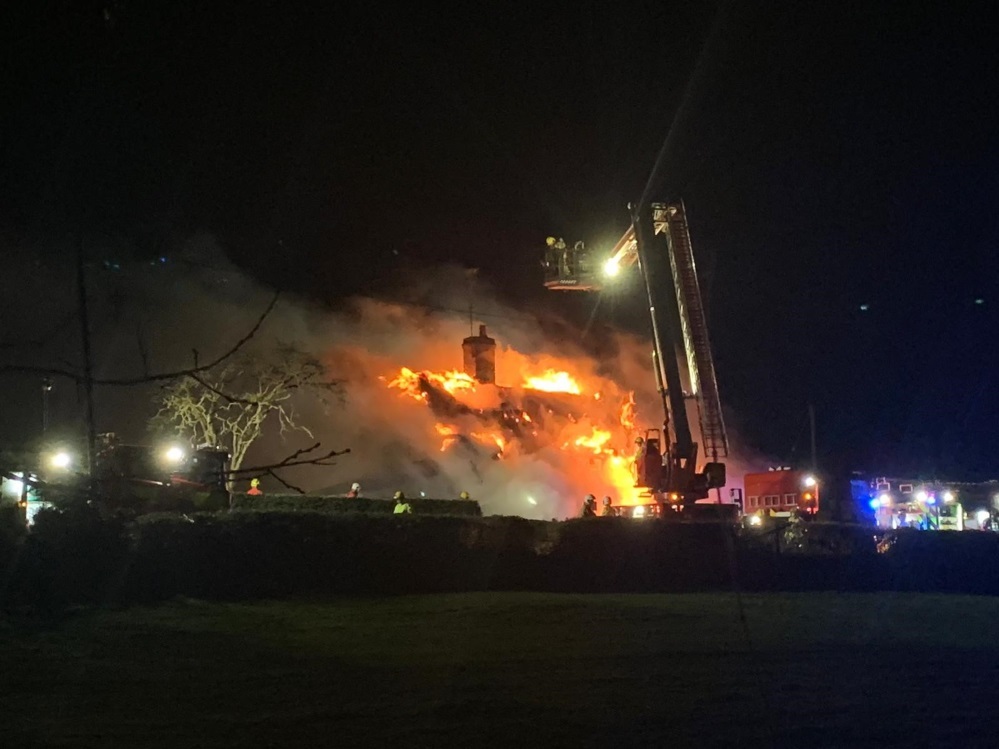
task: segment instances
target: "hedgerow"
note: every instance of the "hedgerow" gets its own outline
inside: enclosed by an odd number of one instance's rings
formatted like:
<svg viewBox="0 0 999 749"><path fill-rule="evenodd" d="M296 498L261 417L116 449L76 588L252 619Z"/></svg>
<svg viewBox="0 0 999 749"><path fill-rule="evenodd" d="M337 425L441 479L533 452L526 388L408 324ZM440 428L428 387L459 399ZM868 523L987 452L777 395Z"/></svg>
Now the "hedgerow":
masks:
<svg viewBox="0 0 999 749"><path fill-rule="evenodd" d="M808 525L784 549L726 523L690 523L604 518L545 522L513 517L430 514L397 515L386 512L240 509L223 513L158 513L129 520L101 514L88 505L40 512L28 537L6 543L0 533L0 562L5 560L3 605L59 609L67 606L153 602L180 596L215 600L503 590L639 592L672 592L726 589L736 584L745 590L923 590L999 594L999 537L984 533L899 533L875 549L871 529Z"/></svg>

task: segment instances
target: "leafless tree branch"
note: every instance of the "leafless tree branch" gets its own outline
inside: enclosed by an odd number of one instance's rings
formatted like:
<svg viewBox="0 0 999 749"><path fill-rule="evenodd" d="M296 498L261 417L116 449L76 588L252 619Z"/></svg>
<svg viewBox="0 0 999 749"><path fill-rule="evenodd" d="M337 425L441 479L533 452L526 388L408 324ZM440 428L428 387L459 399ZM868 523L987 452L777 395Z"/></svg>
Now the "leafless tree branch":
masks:
<svg viewBox="0 0 999 749"><path fill-rule="evenodd" d="M193 373L186 375L208 390L223 398L230 403L248 405L259 405L258 401L250 400L231 395L213 385L198 374Z"/></svg>
<svg viewBox="0 0 999 749"><path fill-rule="evenodd" d="M75 308L58 321L58 323L42 335L35 339L23 341L0 341L0 350L11 349L34 349L41 348L48 344L53 339L65 330L69 323L73 320L77 313Z"/></svg>
<svg viewBox="0 0 999 749"><path fill-rule="evenodd" d="M274 478L286 488L298 493L304 495L305 491L299 487L291 484L284 479L273 470L268 470L267 474Z"/></svg>
<svg viewBox="0 0 999 749"><path fill-rule="evenodd" d="M340 451L333 449L319 456L308 458L301 457L320 448L321 443L317 443L310 447L298 450L278 463L267 465L235 469L228 472L232 476L255 474L253 473L265 474L278 469L304 465L334 465L331 460L351 452L350 447Z"/></svg>
<svg viewBox="0 0 999 749"><path fill-rule="evenodd" d="M312 437L312 431L300 421L294 405L299 393L309 393L322 397L323 393L338 391L339 384L330 380L321 361L292 345L283 345L268 354L243 355L228 361L209 372L193 372L164 386L159 397L160 408L151 423L155 430L180 434L198 444L212 444L229 450L233 474L229 476L230 486L237 472L266 474L269 469L288 467L287 461L243 471L243 462L250 448L263 434L270 419L274 420L282 437L289 432L300 431ZM317 445L289 457L298 464L324 465L334 454L316 457Z"/></svg>
<svg viewBox="0 0 999 749"><path fill-rule="evenodd" d="M275 306L280 292L276 292L269 303L250 330L227 351L207 364L194 366L190 368L130 378L93 379L92 384L96 386L131 386L176 379L205 372L221 364L237 353L258 331ZM87 381L85 375L69 369L37 366L0 364L0 374L9 373L35 374L68 378L78 383Z"/></svg>

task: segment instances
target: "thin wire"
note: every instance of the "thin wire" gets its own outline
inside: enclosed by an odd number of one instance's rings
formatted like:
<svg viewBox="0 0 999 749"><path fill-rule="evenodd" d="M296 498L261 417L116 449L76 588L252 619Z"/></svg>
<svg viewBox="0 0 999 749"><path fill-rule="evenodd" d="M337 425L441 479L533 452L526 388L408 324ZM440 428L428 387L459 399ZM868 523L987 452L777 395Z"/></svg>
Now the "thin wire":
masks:
<svg viewBox="0 0 999 749"><path fill-rule="evenodd" d="M653 191L659 189L659 182L667 156L673 147L677 124L686 114L694 90L701 85L704 73L704 63L707 52L718 33L728 4L727 0L719 8L709 33L702 46L695 66L685 85L680 104L675 113L637 206L633 210L636 215L649 203ZM726 525L721 524L729 559L732 587L735 596L738 615L744 641L752 662L758 694L764 710L764 723L769 734L770 743L775 745L777 732L773 723L775 719L770 709L758 656L746 613L746 608L738 581L738 562L733 538Z"/></svg>
<svg viewBox="0 0 999 749"><path fill-rule="evenodd" d="M730 527L725 523L720 523L724 537L726 550L729 560L729 565L732 591L735 598L738 618L744 642L749 659L764 717L763 721L771 745L776 745L777 732L775 724L776 716L771 710L768 696L763 677L759 653L754 641L746 612L746 607L738 577L738 556L735 549L735 542Z"/></svg>
<svg viewBox="0 0 999 749"><path fill-rule="evenodd" d="M658 189L658 184L668 153L672 150L677 122L685 117L694 89L702 84L706 53L717 35L721 26L721 20L729 3L725 0L719 8L712 25L711 30L703 43L693 70L684 87L680 103L672 119L664 140L635 211L640 212L648 203L654 190Z"/></svg>
<svg viewBox="0 0 999 749"><path fill-rule="evenodd" d="M598 295L590 315L582 333L581 339L585 339L587 336L593 323L603 298L603 292L601 291Z"/></svg>

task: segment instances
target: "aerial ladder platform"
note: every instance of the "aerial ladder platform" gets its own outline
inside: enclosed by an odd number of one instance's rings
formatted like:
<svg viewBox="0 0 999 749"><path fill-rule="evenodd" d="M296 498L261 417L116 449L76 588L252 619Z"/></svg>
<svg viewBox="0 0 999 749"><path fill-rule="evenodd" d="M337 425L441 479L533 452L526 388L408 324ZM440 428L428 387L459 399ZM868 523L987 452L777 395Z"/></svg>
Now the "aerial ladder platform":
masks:
<svg viewBox="0 0 999 749"><path fill-rule="evenodd" d="M663 473L647 488L687 503L708 497L708 490L725 485L725 465L717 461L728 456L729 446L723 416L706 318L684 205L680 203L652 203L644 208L632 208L632 224L613 247L609 255L599 259L591 255L580 242L570 248L561 240L549 238L545 262L545 287L561 291L599 291L622 271L637 264L644 280L652 327L654 369L664 414L661 452ZM686 403L695 401L700 433L700 445L691 436ZM700 474L695 470L700 449L708 461Z"/></svg>

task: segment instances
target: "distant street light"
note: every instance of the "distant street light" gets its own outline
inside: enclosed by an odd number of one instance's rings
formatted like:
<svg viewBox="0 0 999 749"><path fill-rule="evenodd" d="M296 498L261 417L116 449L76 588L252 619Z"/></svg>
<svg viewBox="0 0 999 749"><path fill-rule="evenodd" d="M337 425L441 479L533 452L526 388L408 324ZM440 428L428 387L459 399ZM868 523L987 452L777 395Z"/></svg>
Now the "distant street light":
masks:
<svg viewBox="0 0 999 749"><path fill-rule="evenodd" d="M52 455L49 462L53 468L64 470L70 467L72 463L72 456L67 452L61 451Z"/></svg>
<svg viewBox="0 0 999 749"><path fill-rule="evenodd" d="M164 456L169 463L174 464L181 462L184 457L184 450L180 447L175 445L170 447L165 451Z"/></svg>

